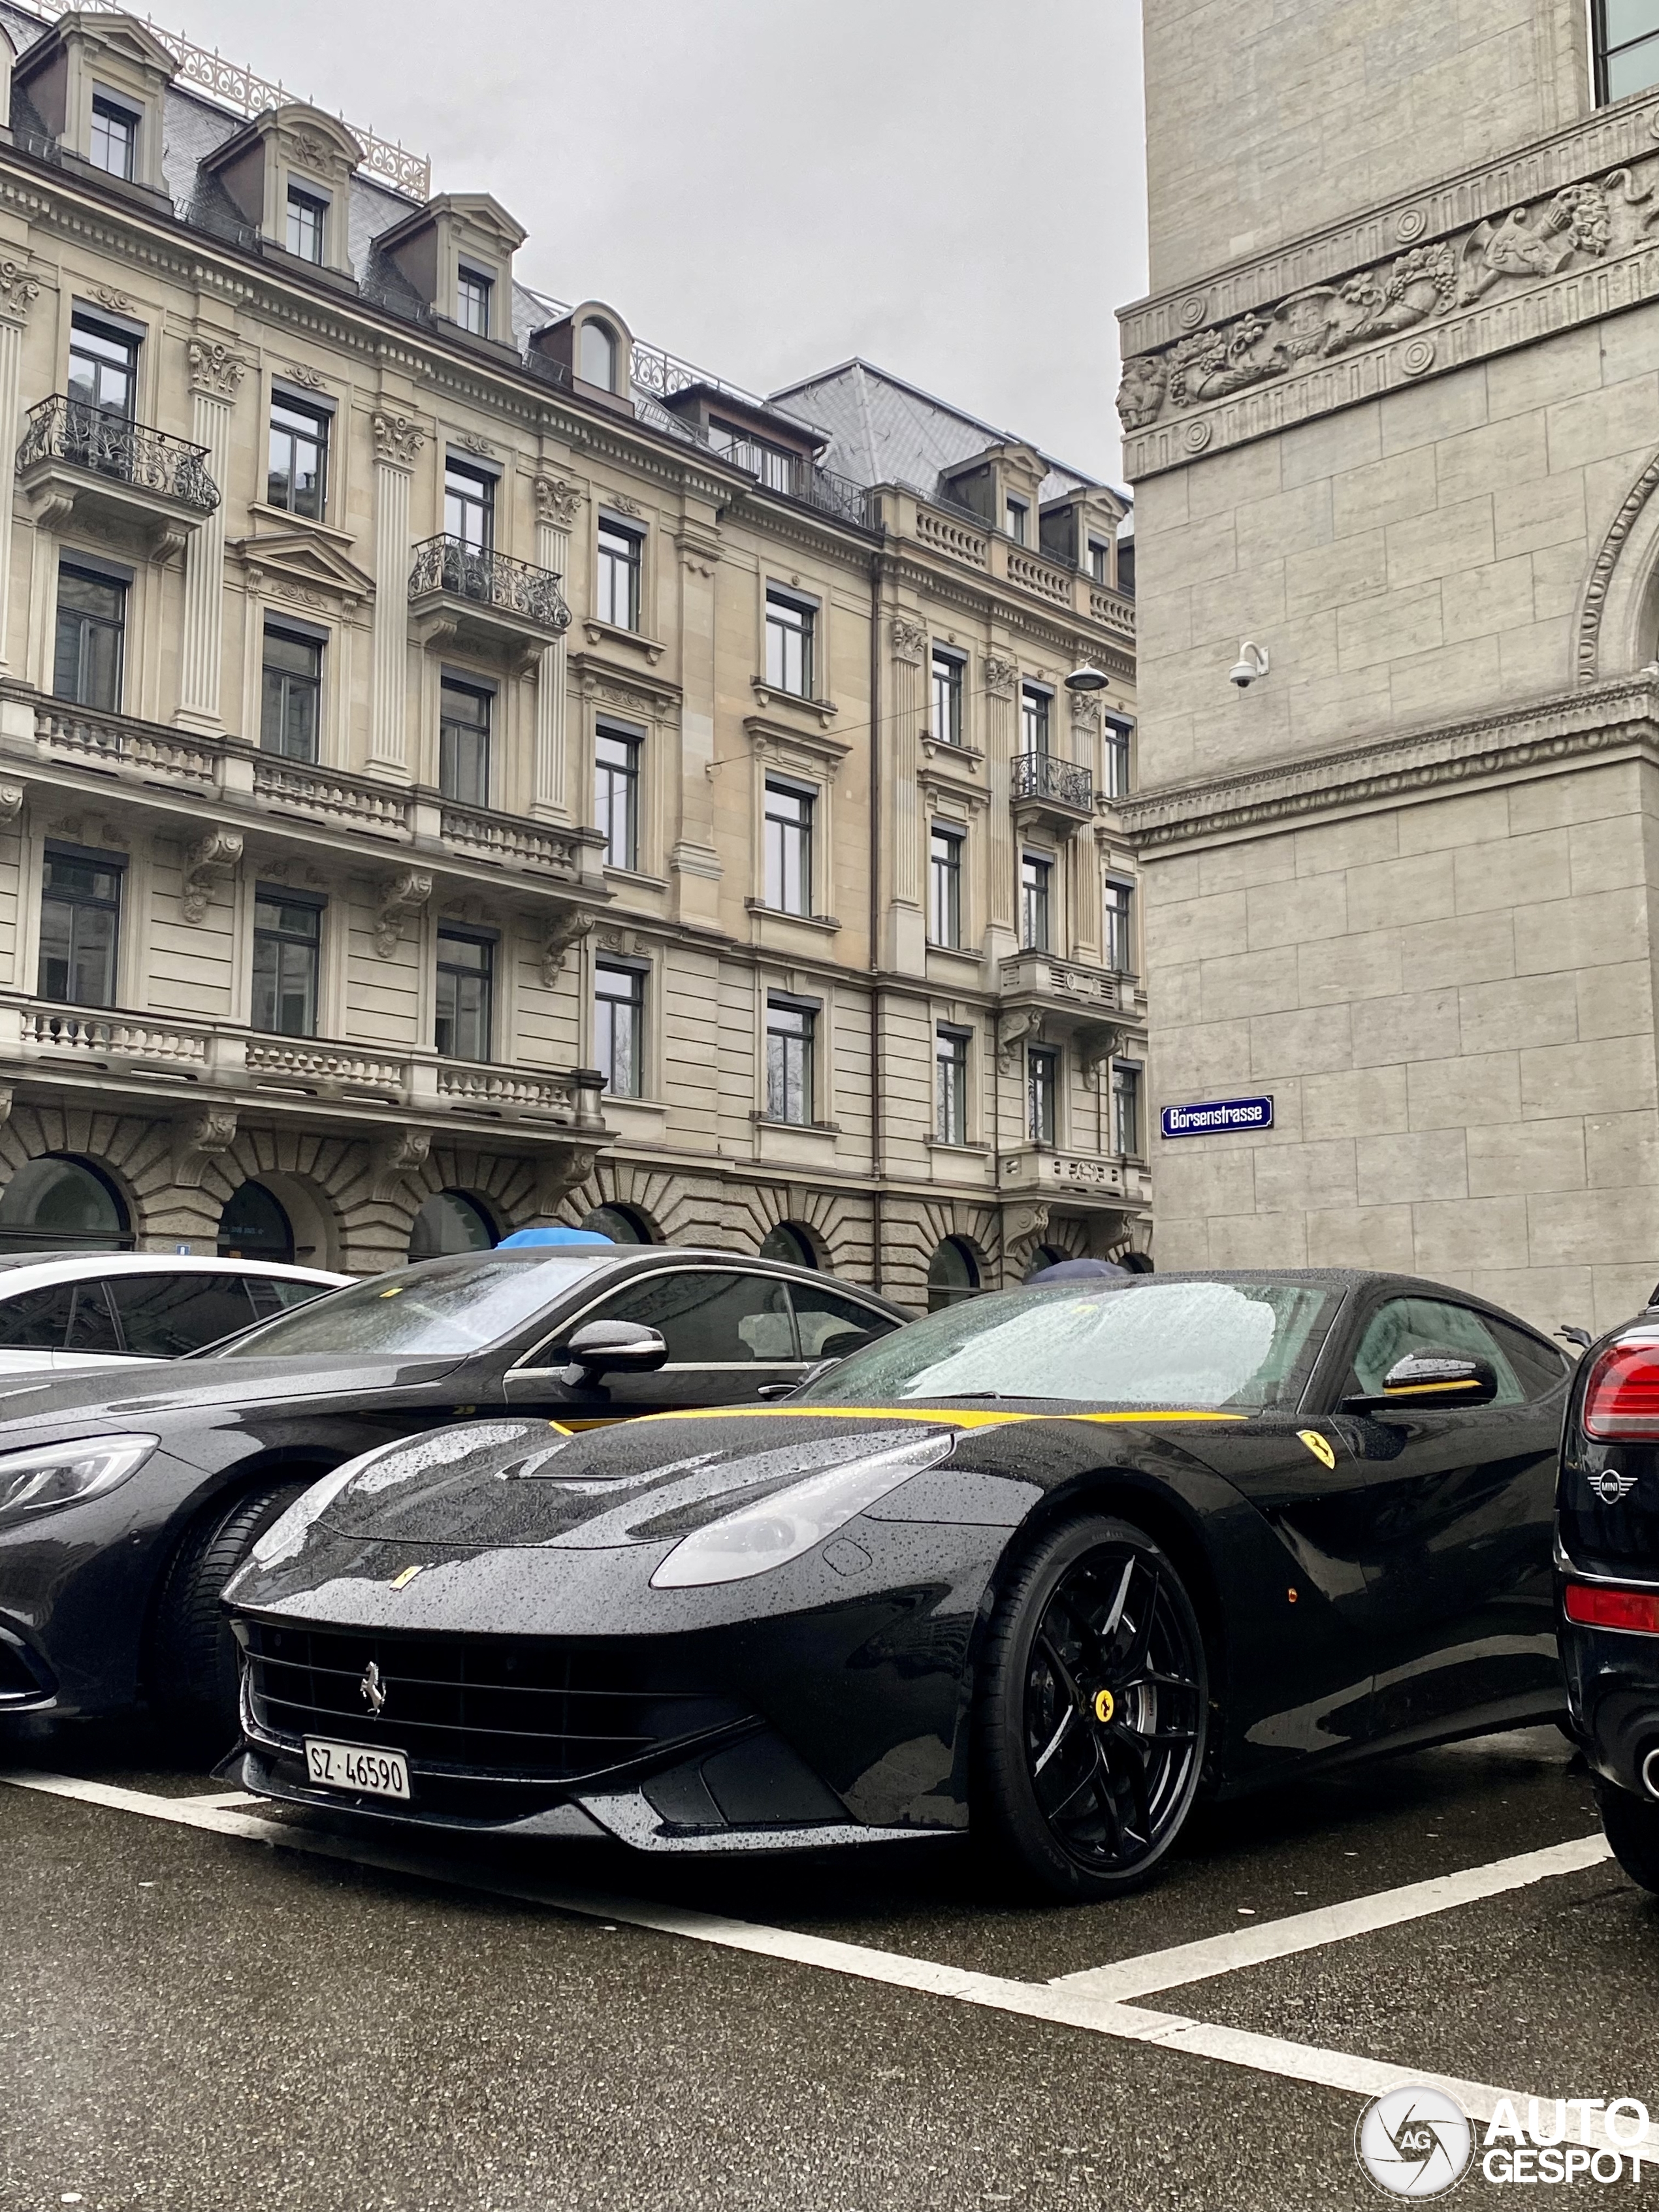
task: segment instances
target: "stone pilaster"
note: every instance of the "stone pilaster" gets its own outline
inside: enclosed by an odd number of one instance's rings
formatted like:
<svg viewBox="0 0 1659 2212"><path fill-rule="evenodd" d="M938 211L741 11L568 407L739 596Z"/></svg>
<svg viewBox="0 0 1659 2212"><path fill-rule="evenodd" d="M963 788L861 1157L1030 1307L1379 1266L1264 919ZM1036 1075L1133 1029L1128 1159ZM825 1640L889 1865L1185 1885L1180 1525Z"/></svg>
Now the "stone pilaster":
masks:
<svg viewBox="0 0 1659 2212"><path fill-rule="evenodd" d="M567 741L567 642L563 637L542 651L537 670L533 811L539 817L562 821L568 819ZM538 563L565 580L568 576L571 527L580 510L584 496L577 487L548 477L535 481Z"/></svg>
<svg viewBox="0 0 1659 2212"><path fill-rule="evenodd" d="M425 433L405 416L378 411L371 420L375 448L375 599L373 629L374 681L369 766L387 772L407 773L408 595L410 550L410 514L412 466L425 441Z"/></svg>
<svg viewBox="0 0 1659 2212"><path fill-rule="evenodd" d="M206 450L206 471L220 491L220 501L196 529L186 545L177 723L211 732L222 728L222 681L224 591L225 496L230 452L230 432L235 399L248 364L222 341L191 341L187 349L192 396L192 439Z"/></svg>
<svg viewBox="0 0 1659 2212"><path fill-rule="evenodd" d="M709 772L716 758L714 705L717 690L715 664L715 577L722 550L714 519L686 515L674 533L679 557L682 702L678 735L678 818L669 862L676 890L676 909L682 919L714 925L719 915L719 884L722 872L714 832L715 783Z"/></svg>
<svg viewBox="0 0 1659 2212"><path fill-rule="evenodd" d="M8 617L11 566L15 473L11 458L19 438L20 375L22 338L30 308L39 292L39 284L19 262L0 258L0 434L7 441L0 456L0 672L10 669Z"/></svg>
<svg viewBox="0 0 1659 2212"><path fill-rule="evenodd" d="M889 965L917 973L925 969L926 931L922 899L922 849L919 737L925 700L925 664L929 636L924 623L901 611L890 617L892 698L889 754L891 765L887 790L890 807L891 895L885 955Z"/></svg>
<svg viewBox="0 0 1659 2212"><path fill-rule="evenodd" d="M1018 911L1018 866L1010 799L1011 768L1017 738L1018 663L1009 653L994 647L983 662L982 727L990 794L988 860L990 947L994 957L1012 951L1017 942Z"/></svg>

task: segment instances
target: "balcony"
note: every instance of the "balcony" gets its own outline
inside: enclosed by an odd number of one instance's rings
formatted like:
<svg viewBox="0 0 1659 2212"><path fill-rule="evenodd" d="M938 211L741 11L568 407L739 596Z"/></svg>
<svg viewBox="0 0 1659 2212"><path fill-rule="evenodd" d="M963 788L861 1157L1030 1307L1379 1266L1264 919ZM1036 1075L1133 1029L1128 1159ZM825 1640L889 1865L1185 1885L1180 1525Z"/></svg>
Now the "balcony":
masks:
<svg viewBox="0 0 1659 2212"><path fill-rule="evenodd" d="M1043 1198L1048 1201L1139 1211L1151 1200L1150 1176L1143 1164L1115 1156L1063 1151L1033 1142L1001 1152L999 1160L999 1188L1006 1194Z"/></svg>
<svg viewBox="0 0 1659 2212"><path fill-rule="evenodd" d="M296 1109L337 1122L405 1125L410 1115L432 1126L457 1117L602 1143L608 1139L600 1102L601 1076L591 1070L541 1071L444 1059L427 1049L403 1054L362 1051L335 1041L276 1036L225 1023L33 1002L0 1004L0 1066L9 1077L65 1082L105 1100L124 1092L155 1101L182 1094L220 1108L259 1108L284 1119Z"/></svg>
<svg viewBox="0 0 1659 2212"><path fill-rule="evenodd" d="M58 393L30 410L16 459L18 483L40 526L49 530L103 525L137 540L151 558L162 559L181 549L195 529L219 507L221 493L206 470L207 449L135 422L123 415Z"/></svg>
<svg viewBox="0 0 1659 2212"><path fill-rule="evenodd" d="M1091 1024L1121 1015L1133 1018L1137 1012L1134 979L1091 963L1058 958L1047 951L1028 949L1000 961L998 970L998 994L1006 1006L1033 1005L1075 1025Z"/></svg>
<svg viewBox="0 0 1659 2212"><path fill-rule="evenodd" d="M454 535L438 534L415 545L409 585L410 615L416 639L429 649L473 651L504 660L514 672L520 672L567 631L572 617L554 572L490 550L473 548Z"/></svg>
<svg viewBox="0 0 1659 2212"><path fill-rule="evenodd" d="M1094 811L1093 775L1088 768L1045 752L1030 752L1016 757L1011 765L1011 798L1018 822L1040 824L1063 838L1091 817Z"/></svg>

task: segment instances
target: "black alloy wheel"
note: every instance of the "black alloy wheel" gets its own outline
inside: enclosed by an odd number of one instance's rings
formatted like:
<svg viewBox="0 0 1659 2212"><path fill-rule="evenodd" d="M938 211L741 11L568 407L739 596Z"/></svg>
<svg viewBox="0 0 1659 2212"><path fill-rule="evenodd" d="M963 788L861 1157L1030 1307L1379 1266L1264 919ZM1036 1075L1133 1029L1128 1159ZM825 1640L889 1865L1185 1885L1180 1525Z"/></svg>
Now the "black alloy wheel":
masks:
<svg viewBox="0 0 1659 2212"><path fill-rule="evenodd" d="M240 1735L239 1650L219 1595L259 1537L316 1477L268 1482L209 1512L187 1533L168 1565L160 1591L149 1654L149 1693L177 1749L207 1764L231 1749Z"/></svg>
<svg viewBox="0 0 1659 2212"><path fill-rule="evenodd" d="M1120 1520L1093 1516L1070 1520L1048 1534L1016 1568L1003 1592L988 1637L978 1698L975 1824L1019 1870L1052 1893L1075 1900L1106 1898L1142 1883L1173 1844L1190 1812L1203 1765L1209 1704L1202 1633L1188 1592L1171 1559L1142 1531Z"/></svg>

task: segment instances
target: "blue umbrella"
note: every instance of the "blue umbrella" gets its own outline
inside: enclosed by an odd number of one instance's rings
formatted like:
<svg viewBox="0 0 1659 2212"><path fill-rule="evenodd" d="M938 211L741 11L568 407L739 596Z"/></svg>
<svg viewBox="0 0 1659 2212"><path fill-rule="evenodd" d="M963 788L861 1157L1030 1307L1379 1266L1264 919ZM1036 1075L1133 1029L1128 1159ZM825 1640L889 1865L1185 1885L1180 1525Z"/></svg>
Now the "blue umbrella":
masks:
<svg viewBox="0 0 1659 2212"><path fill-rule="evenodd" d="M1131 1271L1116 1264L1091 1258L1065 1260L1045 1267L1027 1279L1026 1287L1103 1278L1128 1276Z"/></svg>

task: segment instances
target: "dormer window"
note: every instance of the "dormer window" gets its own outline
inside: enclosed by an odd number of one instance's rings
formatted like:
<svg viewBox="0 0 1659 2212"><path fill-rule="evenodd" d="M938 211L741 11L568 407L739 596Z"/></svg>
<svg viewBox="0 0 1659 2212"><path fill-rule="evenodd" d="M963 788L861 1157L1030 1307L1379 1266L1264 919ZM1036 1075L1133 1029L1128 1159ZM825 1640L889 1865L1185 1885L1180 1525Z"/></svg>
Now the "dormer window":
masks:
<svg viewBox="0 0 1659 2212"><path fill-rule="evenodd" d="M1022 545L1028 542L1030 509L1029 503L1024 500L1010 496L1005 501L1005 527L1006 535L1017 544Z"/></svg>
<svg viewBox="0 0 1659 2212"><path fill-rule="evenodd" d="M286 249L299 258L320 265L324 263L327 204L320 198L290 184L287 193Z"/></svg>
<svg viewBox="0 0 1659 2212"><path fill-rule="evenodd" d="M583 381L610 392L617 390L617 345L615 335L604 323L590 319L580 326L578 374Z"/></svg>
<svg viewBox="0 0 1659 2212"><path fill-rule="evenodd" d="M140 114L103 94L94 94L92 104L92 118L88 150L93 165L113 176L131 180L137 176Z"/></svg>
<svg viewBox="0 0 1659 2212"><path fill-rule="evenodd" d="M490 336L492 280L480 271L463 266L459 270L457 290L457 319L462 328L481 338Z"/></svg>

